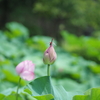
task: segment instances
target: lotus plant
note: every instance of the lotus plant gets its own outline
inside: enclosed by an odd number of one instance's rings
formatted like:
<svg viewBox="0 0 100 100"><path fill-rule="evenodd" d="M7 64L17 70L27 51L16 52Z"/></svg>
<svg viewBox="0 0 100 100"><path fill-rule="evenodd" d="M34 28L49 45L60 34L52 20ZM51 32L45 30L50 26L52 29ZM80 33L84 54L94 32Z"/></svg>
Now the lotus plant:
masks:
<svg viewBox="0 0 100 100"><path fill-rule="evenodd" d="M50 65L54 63L57 57L57 55L53 46L53 38L50 43L50 46L45 50L43 58L43 62L48 65L47 71L48 77L49 75L49 71Z"/></svg>
<svg viewBox="0 0 100 100"><path fill-rule="evenodd" d="M32 62L32 61L27 60L25 61L24 61L20 63L16 66L16 71L17 73L20 77L18 84L17 92L16 99L17 100L18 100L18 92L19 86L21 79L21 78L25 80L30 81L34 79L34 72L35 66Z"/></svg>

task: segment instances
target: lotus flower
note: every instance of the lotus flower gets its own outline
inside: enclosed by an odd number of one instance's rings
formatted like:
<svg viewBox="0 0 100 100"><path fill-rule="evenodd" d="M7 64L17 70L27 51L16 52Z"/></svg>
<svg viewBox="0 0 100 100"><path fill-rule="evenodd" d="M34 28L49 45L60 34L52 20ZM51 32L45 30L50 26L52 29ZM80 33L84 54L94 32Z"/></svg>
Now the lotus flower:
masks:
<svg viewBox="0 0 100 100"><path fill-rule="evenodd" d="M25 61L24 61L20 63L16 66L16 71L21 78L25 80L30 81L34 79L34 70L35 66L32 62L32 61L27 60Z"/></svg>
<svg viewBox="0 0 100 100"><path fill-rule="evenodd" d="M46 64L53 64L55 61L57 57L55 50L52 44L53 38L52 41L50 43L50 47L46 49L46 51L44 53L43 62Z"/></svg>

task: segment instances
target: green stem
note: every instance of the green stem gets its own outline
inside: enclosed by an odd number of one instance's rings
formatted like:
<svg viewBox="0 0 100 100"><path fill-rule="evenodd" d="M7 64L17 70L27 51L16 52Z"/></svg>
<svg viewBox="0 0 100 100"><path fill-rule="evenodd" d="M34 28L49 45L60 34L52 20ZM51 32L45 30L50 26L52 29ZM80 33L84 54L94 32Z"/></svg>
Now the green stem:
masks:
<svg viewBox="0 0 100 100"><path fill-rule="evenodd" d="M16 96L16 100L18 100L18 92L21 79L20 77L19 80L17 89Z"/></svg>
<svg viewBox="0 0 100 100"><path fill-rule="evenodd" d="M47 71L47 75L50 76L50 64L48 64Z"/></svg>

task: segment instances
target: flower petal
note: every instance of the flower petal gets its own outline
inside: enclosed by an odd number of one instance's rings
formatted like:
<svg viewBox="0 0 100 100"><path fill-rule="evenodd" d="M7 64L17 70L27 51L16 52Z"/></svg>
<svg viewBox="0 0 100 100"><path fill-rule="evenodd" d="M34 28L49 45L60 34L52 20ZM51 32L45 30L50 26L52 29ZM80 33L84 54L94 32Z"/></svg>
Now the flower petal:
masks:
<svg viewBox="0 0 100 100"><path fill-rule="evenodd" d="M49 54L47 53L45 53L44 56L43 60L45 64L49 64L50 62Z"/></svg>
<svg viewBox="0 0 100 100"><path fill-rule="evenodd" d="M27 60L23 62L24 64L24 68L25 66L24 70L33 71L34 71L35 67L35 66L32 62L32 61Z"/></svg>
<svg viewBox="0 0 100 100"><path fill-rule="evenodd" d="M50 61L51 63L54 62L57 56L53 46L51 44L49 52Z"/></svg>
<svg viewBox="0 0 100 100"><path fill-rule="evenodd" d="M49 48L45 50L47 51L44 52L43 62L46 64L53 64L55 61L57 57L56 53L53 46L52 47L52 43Z"/></svg>
<svg viewBox="0 0 100 100"><path fill-rule="evenodd" d="M20 77L24 79L25 80L30 81L34 79L34 73L30 71L24 71L24 72L20 74Z"/></svg>
<svg viewBox="0 0 100 100"><path fill-rule="evenodd" d="M16 72L19 74L21 74L24 69L24 63L22 62L20 63L16 66Z"/></svg>

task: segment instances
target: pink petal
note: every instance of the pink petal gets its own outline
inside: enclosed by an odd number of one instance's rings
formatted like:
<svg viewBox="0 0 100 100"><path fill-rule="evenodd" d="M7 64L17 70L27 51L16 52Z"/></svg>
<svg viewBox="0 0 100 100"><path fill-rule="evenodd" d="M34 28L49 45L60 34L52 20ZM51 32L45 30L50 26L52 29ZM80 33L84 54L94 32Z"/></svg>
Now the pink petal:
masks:
<svg viewBox="0 0 100 100"><path fill-rule="evenodd" d="M57 56L53 46L51 44L49 52L50 60L51 61L55 60ZM55 58L55 59L54 60L54 58Z"/></svg>
<svg viewBox="0 0 100 100"><path fill-rule="evenodd" d="M20 77L25 80L30 81L34 79L34 73L29 71L22 71L24 72L20 74Z"/></svg>
<svg viewBox="0 0 100 100"><path fill-rule="evenodd" d="M43 60L45 64L49 64L50 62L49 52L48 54L47 51L44 55L44 56Z"/></svg>
<svg viewBox="0 0 100 100"><path fill-rule="evenodd" d="M22 62L18 64L16 68L16 72L19 74L21 74L24 69L24 65L23 62Z"/></svg>
<svg viewBox="0 0 100 100"><path fill-rule="evenodd" d="M45 64L53 64L57 57L56 53L53 46L51 44L50 47L47 49L46 50L44 53L44 55L43 60Z"/></svg>
<svg viewBox="0 0 100 100"><path fill-rule="evenodd" d="M35 66L32 62L32 61L27 60L23 62L24 64L24 68L25 66L24 70L33 71L34 71Z"/></svg>

